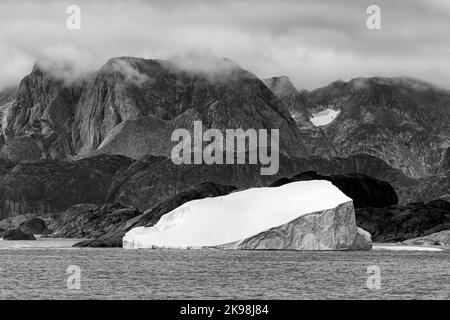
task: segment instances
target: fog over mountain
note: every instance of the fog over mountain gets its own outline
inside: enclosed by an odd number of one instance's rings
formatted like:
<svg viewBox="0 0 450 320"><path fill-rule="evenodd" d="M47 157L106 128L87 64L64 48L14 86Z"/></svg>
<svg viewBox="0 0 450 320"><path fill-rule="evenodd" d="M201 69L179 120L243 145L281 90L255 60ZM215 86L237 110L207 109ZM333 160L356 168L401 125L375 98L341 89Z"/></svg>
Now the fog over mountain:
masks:
<svg viewBox="0 0 450 320"><path fill-rule="evenodd" d="M247 70L252 70L260 79L286 74L298 89L312 89L323 86L338 79L349 80L356 77L387 76L408 76L426 80L450 89L450 44L446 37L450 30L450 6L448 1L427 0L397 1L376 1L381 9L381 30L371 31L366 27L367 9L372 1L341 1L321 0L317 1L221 0L212 2L203 0L185 1L126 1L106 0L94 1L80 0L75 2L42 0L38 2L29 0L18 1L4 0L0 2L0 88L16 84L28 73L38 59L42 65L49 64L59 75L69 80L98 69L111 57L126 56L167 59L176 55L185 55L190 52L205 53L229 58ZM66 29L67 5L77 4L81 10L81 30Z"/></svg>

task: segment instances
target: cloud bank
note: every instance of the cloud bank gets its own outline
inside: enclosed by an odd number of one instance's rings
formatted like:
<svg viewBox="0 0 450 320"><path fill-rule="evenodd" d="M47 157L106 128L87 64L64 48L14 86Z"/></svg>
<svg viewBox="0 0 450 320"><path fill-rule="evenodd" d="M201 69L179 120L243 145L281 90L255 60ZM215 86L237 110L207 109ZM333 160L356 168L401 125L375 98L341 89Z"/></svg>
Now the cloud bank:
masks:
<svg viewBox="0 0 450 320"><path fill-rule="evenodd" d="M134 56L164 59L194 51L206 51L218 56L229 58L261 78L284 74L290 77L298 89L312 89L336 80L372 76L408 76L422 79L450 88L450 2L441 0L405 0L401 1L331 0L222 0L128 1L106 0L91 1L85 0L64 1L44 0L1 0L0 5L0 88L18 83L30 71L37 60L47 67L68 72L62 77L73 77L100 68L109 58L117 56ZM366 27L366 9L372 3L381 7L381 30L371 31ZM66 10L69 5L78 5L81 9L81 30L67 30L66 23L68 16Z"/></svg>

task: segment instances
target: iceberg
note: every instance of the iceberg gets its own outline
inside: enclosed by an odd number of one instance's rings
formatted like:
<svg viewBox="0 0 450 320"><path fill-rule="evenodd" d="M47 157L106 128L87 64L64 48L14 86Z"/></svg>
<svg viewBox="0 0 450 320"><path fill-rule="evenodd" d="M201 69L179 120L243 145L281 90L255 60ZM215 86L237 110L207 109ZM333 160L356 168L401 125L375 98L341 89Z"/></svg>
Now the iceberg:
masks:
<svg viewBox="0 0 450 320"><path fill-rule="evenodd" d="M138 227L129 231L123 238L123 247L128 249L149 248L181 248L186 249L197 248L248 249L315 250L365 250L371 248L370 235L366 243L362 243L360 233L356 226L353 201L327 180L296 181L277 187L252 188L222 196L189 201L161 217L158 223L151 227Z"/></svg>

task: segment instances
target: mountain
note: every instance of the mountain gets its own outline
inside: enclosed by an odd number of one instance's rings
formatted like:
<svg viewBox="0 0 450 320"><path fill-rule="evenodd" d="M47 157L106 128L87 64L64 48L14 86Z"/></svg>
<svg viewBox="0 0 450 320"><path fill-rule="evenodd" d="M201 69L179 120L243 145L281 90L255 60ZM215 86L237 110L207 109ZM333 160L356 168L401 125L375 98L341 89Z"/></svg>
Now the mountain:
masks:
<svg viewBox="0 0 450 320"><path fill-rule="evenodd" d="M156 155L166 155L171 146L170 135L173 128L184 128L192 131L194 120L201 120L205 129L214 128L221 130L238 128L247 129L280 129L280 152L290 156L306 156L308 152L302 142L300 131L284 106L257 77L229 60L216 58L212 59L207 70L199 69L179 58L165 61L126 57L111 59L97 71L82 80L69 82L58 77L53 70L49 71L37 64L31 73L21 81L16 97L9 108L3 131L6 143L20 145L20 149L38 146L41 150L40 159L61 159L69 156L84 157L103 152L120 154L135 158L142 156L143 152ZM10 147L9 158L20 158L20 152L14 157L14 148ZM21 140L24 136L32 140ZM152 132L151 136L144 132Z"/></svg>
<svg viewBox="0 0 450 320"><path fill-rule="evenodd" d="M307 109L312 118L322 117L324 120L328 117L331 121L325 125L312 129L308 126L304 126L302 131L308 144L317 146L311 152L324 156L345 156L362 153L370 154L383 160L412 177L421 178L439 173L445 153L450 144L450 91L439 88L429 83L411 78L375 78L358 78L345 82L341 80L334 82L327 86L307 92L302 91L296 99L301 106L289 107L290 111Z"/></svg>
<svg viewBox="0 0 450 320"><path fill-rule="evenodd" d="M303 128L312 128L313 126L310 120L312 116L307 106L306 98L304 95L304 91L300 92L297 90L291 81L287 76L280 76L278 77L274 77L262 80L265 84L283 103L288 109L290 113L299 126Z"/></svg>

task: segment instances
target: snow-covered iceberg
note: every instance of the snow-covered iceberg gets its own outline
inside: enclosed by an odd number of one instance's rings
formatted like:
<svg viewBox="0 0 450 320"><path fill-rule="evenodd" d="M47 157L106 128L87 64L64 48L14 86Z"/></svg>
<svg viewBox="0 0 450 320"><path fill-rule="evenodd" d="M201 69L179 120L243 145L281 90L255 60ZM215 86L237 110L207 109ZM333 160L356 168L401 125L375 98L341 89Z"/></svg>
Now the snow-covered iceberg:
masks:
<svg viewBox="0 0 450 320"><path fill-rule="evenodd" d="M321 180L288 183L282 186L270 188L254 188L232 193L225 196L190 201L163 216L155 226L134 228L127 233L123 239L123 248L197 248L212 247L228 249L280 249L303 250L364 250L371 247L370 239L361 245L361 238L357 229L352 201L329 181Z"/></svg>

